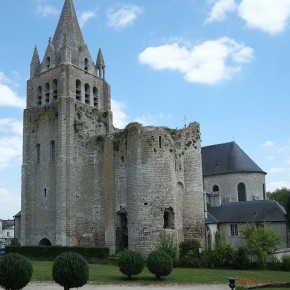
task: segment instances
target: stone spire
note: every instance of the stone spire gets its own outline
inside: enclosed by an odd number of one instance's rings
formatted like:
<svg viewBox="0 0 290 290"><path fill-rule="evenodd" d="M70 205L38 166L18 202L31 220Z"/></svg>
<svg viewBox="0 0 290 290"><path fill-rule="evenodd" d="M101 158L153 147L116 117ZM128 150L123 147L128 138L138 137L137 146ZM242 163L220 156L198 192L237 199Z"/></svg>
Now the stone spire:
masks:
<svg viewBox="0 0 290 290"><path fill-rule="evenodd" d="M40 61L38 52L37 47L38 46L35 46L31 62L30 69L30 78L31 78L40 73Z"/></svg>
<svg viewBox="0 0 290 290"><path fill-rule="evenodd" d="M105 79L105 64L101 48L100 47L98 53L97 57L96 66L97 76L103 79Z"/></svg>
<svg viewBox="0 0 290 290"><path fill-rule="evenodd" d="M59 21L53 38L52 43L57 51L61 49L64 43L64 38L66 34L66 45L72 49L77 51L81 47L85 46L83 38L77 18L75 10L73 3L73 0L65 0L65 1Z"/></svg>

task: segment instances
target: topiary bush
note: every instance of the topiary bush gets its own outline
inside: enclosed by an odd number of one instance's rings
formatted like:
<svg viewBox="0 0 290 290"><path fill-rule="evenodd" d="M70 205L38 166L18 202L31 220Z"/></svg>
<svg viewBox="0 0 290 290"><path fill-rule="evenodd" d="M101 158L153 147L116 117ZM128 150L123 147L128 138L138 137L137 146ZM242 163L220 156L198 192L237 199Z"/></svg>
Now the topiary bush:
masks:
<svg viewBox="0 0 290 290"><path fill-rule="evenodd" d="M118 265L120 270L123 274L128 276L128 279L131 279L132 275L137 275L141 273L144 267L144 262L143 258L141 254L135 251L127 250L125 250L120 253L119 258Z"/></svg>
<svg viewBox="0 0 290 290"><path fill-rule="evenodd" d="M151 252L148 256L147 261L147 266L149 271L156 276L157 279L159 279L163 276L167 276L168 275L172 272L173 266L173 260L167 253L162 250L156 250Z"/></svg>
<svg viewBox="0 0 290 290"><path fill-rule="evenodd" d="M2 258L0 260L0 286L7 290L18 290L24 288L30 281L32 275L33 269L30 261L25 257L16 253L10 253L12 254L7 254Z"/></svg>
<svg viewBox="0 0 290 290"><path fill-rule="evenodd" d="M72 252L64 252L55 258L52 269L52 275L55 282L65 288L63 290L68 290L72 288L77 288L81 287L87 283L89 275L89 269L88 264L84 257L76 253Z"/></svg>

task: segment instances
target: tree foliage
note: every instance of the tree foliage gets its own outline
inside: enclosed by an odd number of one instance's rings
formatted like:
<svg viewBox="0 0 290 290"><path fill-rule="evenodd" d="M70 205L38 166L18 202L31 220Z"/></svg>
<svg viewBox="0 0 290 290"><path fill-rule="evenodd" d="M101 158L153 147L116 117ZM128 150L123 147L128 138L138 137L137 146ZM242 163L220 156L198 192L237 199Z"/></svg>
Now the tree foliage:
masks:
<svg viewBox="0 0 290 290"><path fill-rule="evenodd" d="M23 256L16 253L9 253L3 257L0 261L0 286L7 290L16 290L23 289L29 282L31 278L33 270L31 263L27 258Z"/></svg>
<svg viewBox="0 0 290 290"><path fill-rule="evenodd" d="M290 189L286 188L287 187L283 187L279 189L277 189L272 192L267 192L267 195L268 199L276 200L278 202L284 207L286 207L287 201L289 197L290 199Z"/></svg>
<svg viewBox="0 0 290 290"><path fill-rule="evenodd" d="M143 269L144 265L144 260L141 254L135 251L129 250L125 250L120 253L118 264L120 270L123 274L128 276L128 279L131 279L132 275L137 275L141 273Z"/></svg>
<svg viewBox="0 0 290 290"><path fill-rule="evenodd" d="M281 242L281 237L274 231L265 223L257 227L254 223L244 225L241 229L241 233L244 238L249 249L257 255L258 263L261 268L265 269L267 265L267 254L277 249Z"/></svg>
<svg viewBox="0 0 290 290"><path fill-rule="evenodd" d="M72 252L64 252L55 258L52 269L52 275L55 282L64 287L64 290L68 290L72 288L77 288L81 287L87 283L89 275L89 268L87 262L84 257L76 253Z"/></svg>

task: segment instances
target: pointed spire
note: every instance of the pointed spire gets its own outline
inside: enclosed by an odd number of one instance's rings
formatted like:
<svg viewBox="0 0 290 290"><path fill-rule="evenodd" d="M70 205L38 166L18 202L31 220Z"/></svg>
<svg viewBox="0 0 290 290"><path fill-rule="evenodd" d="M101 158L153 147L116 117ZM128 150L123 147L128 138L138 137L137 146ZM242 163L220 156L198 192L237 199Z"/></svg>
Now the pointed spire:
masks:
<svg viewBox="0 0 290 290"><path fill-rule="evenodd" d="M104 68L105 66L105 64L101 48L99 48L97 57L96 66L99 68Z"/></svg>
<svg viewBox="0 0 290 290"><path fill-rule="evenodd" d="M85 45L83 38L77 18L74 6L72 0L65 0L65 1L59 21L53 38L52 42L56 50L59 51L63 45L64 41L65 33L66 35L66 42L67 46L71 48L76 50Z"/></svg>
<svg viewBox="0 0 290 290"><path fill-rule="evenodd" d="M38 51L37 46L35 46L31 62L31 64L35 63L40 64L40 61Z"/></svg>

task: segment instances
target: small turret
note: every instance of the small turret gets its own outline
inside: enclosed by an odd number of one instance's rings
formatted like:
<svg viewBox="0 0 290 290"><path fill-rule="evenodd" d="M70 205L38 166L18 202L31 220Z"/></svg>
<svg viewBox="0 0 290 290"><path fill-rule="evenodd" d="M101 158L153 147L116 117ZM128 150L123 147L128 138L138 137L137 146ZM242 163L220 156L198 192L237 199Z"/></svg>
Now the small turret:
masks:
<svg viewBox="0 0 290 290"><path fill-rule="evenodd" d="M38 46L35 46L31 62L30 69L30 78L31 80L34 76L39 74L40 72L40 61L38 52L37 47Z"/></svg>
<svg viewBox="0 0 290 290"><path fill-rule="evenodd" d="M97 76L105 80L105 64L101 48L99 48L96 64L96 66Z"/></svg>

